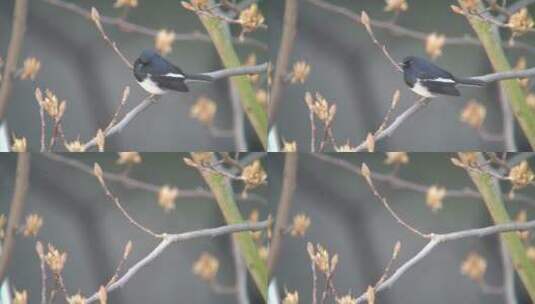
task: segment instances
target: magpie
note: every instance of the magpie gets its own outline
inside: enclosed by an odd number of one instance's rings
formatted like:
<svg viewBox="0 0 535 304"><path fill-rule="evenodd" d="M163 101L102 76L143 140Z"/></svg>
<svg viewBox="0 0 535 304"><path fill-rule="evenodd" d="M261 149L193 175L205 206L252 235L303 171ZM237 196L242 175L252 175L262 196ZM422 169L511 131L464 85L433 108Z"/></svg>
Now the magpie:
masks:
<svg viewBox="0 0 535 304"><path fill-rule="evenodd" d="M137 81L143 89L152 94L161 95L167 93L169 90L183 92L190 92L186 82L193 81L211 82L215 79L207 75L199 74L185 74L182 70L165 59L156 52L157 51L147 49L142 51L141 55L136 60L134 63L133 72Z"/></svg>
<svg viewBox="0 0 535 304"><path fill-rule="evenodd" d="M404 80L411 90L417 94L427 98L431 98L440 95L460 96L460 93L456 87L457 85L478 86L482 86L486 85L486 82L467 78L458 78L425 59L413 56L409 56L404 59L401 65L404 75Z"/></svg>

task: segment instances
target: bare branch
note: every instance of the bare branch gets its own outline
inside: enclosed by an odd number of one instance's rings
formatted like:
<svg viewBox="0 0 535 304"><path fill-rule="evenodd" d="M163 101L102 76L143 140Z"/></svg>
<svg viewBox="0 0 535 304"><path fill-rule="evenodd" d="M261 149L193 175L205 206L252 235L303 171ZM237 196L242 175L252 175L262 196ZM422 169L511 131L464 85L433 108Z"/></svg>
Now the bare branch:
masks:
<svg viewBox="0 0 535 304"><path fill-rule="evenodd" d="M374 180L385 183L394 189L404 189L417 192L424 194L428 191L430 185L422 184L402 179L395 175L378 173L371 171L371 176ZM360 168L347 161L324 154L309 154L313 157L362 176ZM447 189L445 196L447 198L469 198L482 199L481 194L473 189L468 187L461 189ZM535 206L535 201L531 197L516 193L514 197L505 196L504 199L511 201L514 201L526 203L532 206ZM534 155L531 153L524 154L522 159Z"/></svg>
<svg viewBox="0 0 535 304"><path fill-rule="evenodd" d="M243 223L193 231L179 234L165 234L160 242L150 253L128 269L124 275L115 282L106 288L108 293L118 288L122 287L142 268L147 265L163 253L166 248L171 244L194 239L207 237L211 238L219 236L238 232L249 231L255 231L267 229L271 222L267 220L256 223ZM86 300L88 304L98 300L98 291Z"/></svg>
<svg viewBox="0 0 535 304"><path fill-rule="evenodd" d="M101 23L113 26L125 32L129 32L141 34L154 37L158 34L158 30L134 24L123 19L105 16L101 15ZM76 14L90 20L91 18L91 12L73 3L69 3L61 0L41 0L44 2ZM209 36L200 32L195 31L190 33L175 33L175 41L191 41L212 42ZM268 49L267 45L254 39L246 37L243 39L233 37L233 43L251 46L264 50Z"/></svg>
<svg viewBox="0 0 535 304"><path fill-rule="evenodd" d="M267 263L268 271L268 276L272 273L277 260L280 249L281 240L283 232L287 224L289 216L289 212L296 186L298 159L298 153L285 153L285 162L283 176L283 181L280 199L277 210L274 229Z"/></svg>
<svg viewBox="0 0 535 304"><path fill-rule="evenodd" d="M423 41L426 41L429 34L425 32L413 30L388 21L370 20L371 25L377 28L380 28L389 32L393 35L402 37L406 37ZM327 11L341 15L353 21L354 22L361 23L361 17L357 14L346 8L320 0L306 0L310 3ZM480 42L477 38L466 35L455 37L446 37L444 44L447 45L466 45L481 46ZM535 47L529 44L517 41L512 45L506 42L502 42L502 47L511 49L514 48L527 51L531 53L535 53Z"/></svg>
<svg viewBox="0 0 535 304"><path fill-rule="evenodd" d="M30 153L18 153L15 181L12 200L11 201L10 208L3 246L2 253L0 257L0 281L1 283L6 275L15 242L15 234L22 216L29 182L30 168Z"/></svg>
<svg viewBox="0 0 535 304"><path fill-rule="evenodd" d="M298 14L298 0L285 0L285 7L281 41L274 73L269 106L269 125L274 124L281 99L284 76L285 78L288 66L296 35L296 30Z"/></svg>
<svg viewBox="0 0 535 304"><path fill-rule="evenodd" d="M519 231L535 229L535 220L523 223L510 223L491 226L483 228L464 230L443 234L431 234L431 240L414 256L397 269L392 275L375 289L376 294L377 293L393 286L394 283L410 269L433 251L433 250L437 245L451 241L477 237L479 238L504 232ZM362 295L357 298L357 303L364 303L367 299L367 295L365 291Z"/></svg>
<svg viewBox="0 0 535 304"><path fill-rule="evenodd" d="M21 52L23 40L26 28L26 22L28 7L28 0L22 0L18 1L15 1L13 16L13 22L11 36L7 52L7 55L3 72L2 80L0 88L0 121L4 117L11 92L12 86L12 77L17 68L17 63L19 55Z"/></svg>
<svg viewBox="0 0 535 304"><path fill-rule="evenodd" d="M157 193L160 191L161 186L138 180L122 174L117 174L103 171L103 178L106 180L120 183L126 187ZM40 155L54 161L62 163L86 173L93 176L93 168L79 161L64 156L60 154L46 153L39 154ZM192 198L200 198L215 199L212 193L203 189L188 189L178 188L179 194L177 198L181 198L185 199ZM238 194L236 199L247 201L255 201L266 204L265 199L253 193L250 193L247 198L243 198Z"/></svg>

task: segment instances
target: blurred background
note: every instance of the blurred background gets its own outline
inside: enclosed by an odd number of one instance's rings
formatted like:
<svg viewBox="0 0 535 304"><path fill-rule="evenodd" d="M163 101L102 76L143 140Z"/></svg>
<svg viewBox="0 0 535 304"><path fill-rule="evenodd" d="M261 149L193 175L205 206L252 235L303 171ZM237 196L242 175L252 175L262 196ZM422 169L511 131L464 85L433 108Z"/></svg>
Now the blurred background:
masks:
<svg viewBox="0 0 535 304"><path fill-rule="evenodd" d="M300 153L297 186L289 218L304 212L311 220L310 227L303 238L295 238L288 235L282 239L280 259L274 271L281 291L298 291L300 303L311 303L312 285L312 275L309 257L306 250L307 242L321 244L331 255L337 253L339 261L334 277L334 285L340 294L351 293L358 296L379 279L392 255L393 249L397 241L401 241L401 250L391 269L393 271L419 251L427 243L403 227L394 219L371 192L364 179L354 173L325 162L310 154ZM504 303L502 296L485 294L478 284L461 274L461 264L471 251L476 251L487 260L487 271L484 278L489 286L502 286L502 266L499 243L496 235L480 239L474 238L449 242L440 246L403 275L391 288L377 294L377 303ZM481 199L444 198L442 209L435 213L426 205L426 194L396 188L374 180L375 186L401 218L420 231L442 233L486 226L493 223ZM456 154L440 153L411 153L409 163L401 167L398 174L402 179L426 185L440 185L449 190L475 187L463 169L453 166L450 160ZM384 165L385 155L378 153L326 154L326 156L347 161L359 168L364 161L373 172L389 174L394 170L392 166ZM284 155L270 154L268 168L270 175L270 205L274 214L281 189ZM524 202L508 201L507 208L513 218L521 208L527 210L528 219L532 218L533 206ZM519 303L529 303L517 276L516 287ZM529 187L516 194L534 197L533 187ZM503 185L502 189L506 194L510 185ZM319 280L319 290L323 290L323 281Z"/></svg>
<svg viewBox="0 0 535 304"><path fill-rule="evenodd" d="M36 239L46 244L51 243L59 250L68 252L67 261L63 272L66 286L71 293L79 291L84 295L90 295L111 278L129 240L133 241L133 249L123 268L122 273L147 254L157 245L157 241L132 225L106 196L94 176L34 153L31 160L30 186L23 217L32 212L42 215L44 223ZM235 295L216 294L208 284L192 273L192 266L202 252L207 252L219 259L218 283L231 287L234 283L234 265L231 242L228 236L212 238L204 238L169 246L158 258L142 269L123 287L109 294L109 303L178 303L211 303L236 303ZM206 198L176 198L176 209L168 213L159 207L156 193L126 187L119 183L107 181L109 188L133 217L144 225L155 231L177 233L224 225L224 221L215 200ZM129 176L159 186L166 184L185 190L207 189L197 170L185 165L182 159L189 154L171 153L150 153L142 155L143 162L130 170ZM29 303L37 303L41 291L39 260L35 251L35 239L18 235L16 241L8 276L12 287L29 290ZM0 170L3 174L0 185L0 214L8 214L12 191L16 160L16 154L5 154L0 156ZM80 161L92 167L94 162L98 162L106 172L124 173L125 167L116 164L117 155L110 153L101 154L87 153L64 155L72 160ZM261 220L267 217L266 203L267 187L263 186L251 191L250 199L237 201L245 217L254 209L258 209ZM261 298L255 291L254 283L249 278L249 287L252 303L259 303ZM237 185L235 191L241 191L241 185ZM57 303L64 303L59 295Z"/></svg>
<svg viewBox="0 0 535 304"><path fill-rule="evenodd" d="M125 110L130 110L148 95L136 82L132 74L116 54L104 41L91 21L73 13L42 1L30 1L27 30L19 60L20 65L28 57L35 57L41 61L41 69L35 80L14 81L14 88L7 114L10 132L27 137L31 150L38 150L40 131L39 109L34 94L36 88L49 88L62 100L67 100L67 110L63 120L64 129L68 140L74 140L79 136L84 142L95 136L97 128L104 128L109 122L118 105L125 85L132 88ZM217 103L217 111L214 124L220 130L232 130L232 110L227 79L211 84L191 84L191 93L170 93L163 97L157 105L151 107L141 115L119 135L110 137L106 143L108 151L184 151L205 150L234 151L234 140L228 137L222 138L212 136L210 131L196 120L189 117L191 105L201 96L209 97ZM139 1L139 5L128 13L128 21L156 30L164 29L173 30L177 35L195 32L206 34L204 28L195 14L186 10L175 0ZM196 39L180 41L177 37L167 58L186 72L197 73L221 69L222 65L212 43ZM113 26L103 25L109 37L116 42L129 60L134 61L144 48L154 48L154 37L135 33L123 32ZM0 1L0 25L4 34L0 36L0 56L4 59L10 36L14 1ZM115 1L104 0L68 1L90 11L92 6L97 8L102 16L120 17L124 10L112 7ZM238 43L234 45L243 62L251 52L256 54L258 63L266 62L268 56L265 42L258 45ZM246 118L246 134L250 149L262 149ZM246 36L259 41L267 41L267 30L259 30ZM233 25L234 36L239 36L241 28ZM265 6L261 0L260 9L264 12Z"/></svg>
<svg viewBox="0 0 535 304"><path fill-rule="evenodd" d="M378 128L391 104L392 96L396 89L401 89L401 99L395 113L400 113L419 98L405 85L402 77L373 43L363 26L343 16L324 10L304 0L299 1L297 35L291 56L289 70L295 61L304 60L311 66L310 76L303 85L292 84L287 86L283 93L281 109L277 119L280 136L288 141L296 140L300 150L309 150L310 126L307 107L304 101L305 92L319 92L330 102L337 105L337 113L333 130L338 143L343 145L347 139L354 145L360 144L369 132L373 132ZM400 126L392 136L377 143L376 150L391 151L456 151L469 150L504 151L503 143L482 140L477 131L460 122L459 117L468 100L475 98L487 108L487 116L483 128L490 133L498 134L502 131L500 107L496 83L483 88L462 87L460 98L441 97L434 99L430 105ZM454 14L449 7L458 1L420 0L409 0L407 9L398 16L396 23L407 28L428 33L436 32L448 36L476 36L464 16ZM435 62L457 76L472 76L492 73L492 68L482 47L475 45L445 45ZM376 27L374 31L378 40L386 45L392 56L399 61L406 56L413 55L427 58L424 41L395 35ZM394 20L394 12L384 12L385 1L369 0L354 1L348 0L323 0L359 14L365 9L372 19L386 21ZM284 1L270 1L268 20L271 58L276 58L280 42ZM520 56L527 56L527 67L535 64L530 53L516 49L507 49L507 54L513 66ZM520 152L527 147L517 127L517 139ZM532 42L534 37L532 33L519 37L516 41ZM511 36L508 31L503 37Z"/></svg>

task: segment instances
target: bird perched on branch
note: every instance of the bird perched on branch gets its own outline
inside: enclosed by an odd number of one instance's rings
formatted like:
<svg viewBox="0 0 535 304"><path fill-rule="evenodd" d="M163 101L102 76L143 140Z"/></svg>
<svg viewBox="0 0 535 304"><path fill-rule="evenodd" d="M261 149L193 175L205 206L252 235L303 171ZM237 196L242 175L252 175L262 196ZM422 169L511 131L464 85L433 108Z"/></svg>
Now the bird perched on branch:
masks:
<svg viewBox="0 0 535 304"><path fill-rule="evenodd" d="M207 75L199 74L187 74L161 56L154 50L143 50L140 56L134 63L133 73L137 81L143 89L152 94L161 95L166 93L170 90L182 92L188 92L189 89L186 83L194 81L211 82L215 79Z"/></svg>
<svg viewBox="0 0 535 304"><path fill-rule="evenodd" d="M411 90L417 94L427 98L435 97L438 95L443 95L460 96L460 93L456 87L457 85L478 86L482 86L486 85L486 82L479 80L468 78L458 78L425 59L413 56L409 56L404 59L401 65L403 70L405 83L409 86Z"/></svg>

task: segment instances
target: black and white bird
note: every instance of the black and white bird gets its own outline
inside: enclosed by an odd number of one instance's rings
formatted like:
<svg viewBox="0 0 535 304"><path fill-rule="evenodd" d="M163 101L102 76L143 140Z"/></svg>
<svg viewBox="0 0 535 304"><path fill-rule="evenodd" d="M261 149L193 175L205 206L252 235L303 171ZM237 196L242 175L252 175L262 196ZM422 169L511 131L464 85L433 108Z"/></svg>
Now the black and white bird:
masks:
<svg viewBox="0 0 535 304"><path fill-rule="evenodd" d="M183 92L188 92L189 90L186 82L196 81L209 82L213 81L214 79L208 75L198 74L187 74L161 56L154 50L143 50L138 59L134 63L133 72L137 81L143 89L152 94L161 95L167 93L169 90Z"/></svg>
<svg viewBox="0 0 535 304"><path fill-rule="evenodd" d="M478 80L466 78L459 78L454 76L449 72L422 58L411 56L404 59L401 65L404 73L404 80L411 90L417 94L427 98L431 98L440 95L460 96L460 93L456 87L457 85L478 86L482 86L486 85L486 82Z"/></svg>

